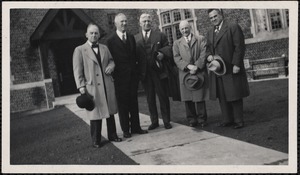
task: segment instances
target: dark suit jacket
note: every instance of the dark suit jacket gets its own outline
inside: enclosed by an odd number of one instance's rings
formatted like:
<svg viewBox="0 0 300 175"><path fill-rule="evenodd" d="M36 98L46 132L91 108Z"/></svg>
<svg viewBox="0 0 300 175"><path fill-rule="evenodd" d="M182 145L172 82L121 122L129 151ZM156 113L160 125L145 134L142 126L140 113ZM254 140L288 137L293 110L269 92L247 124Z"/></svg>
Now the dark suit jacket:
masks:
<svg viewBox="0 0 300 175"><path fill-rule="evenodd" d="M137 46L137 55L138 59L139 75L141 80L144 80L147 74L151 70L147 70L147 67L149 67L149 63L153 70L155 65L155 61L153 58L154 52L156 52L160 49L166 47L168 47L168 40L165 34L161 32L151 30L151 32L149 38L151 42L151 54L149 55L147 55L146 50L144 44L143 35L141 31L137 35L136 33L135 38Z"/></svg>
<svg viewBox="0 0 300 175"><path fill-rule="evenodd" d="M149 38L151 42L151 54L147 55L144 43L142 31L135 35L137 46L138 67L139 69L139 78L143 81L147 75L150 76L150 71L155 72L159 78L168 78L168 85L169 83L168 92L170 97L173 97L173 100L180 101L179 79L178 78L178 70L174 62L172 48L169 44L168 40L165 34L161 32L151 30ZM159 62L162 69L157 68L155 62L157 53L158 51L164 54L163 61ZM149 68L152 69L153 70L149 70Z"/></svg>
<svg viewBox="0 0 300 175"><path fill-rule="evenodd" d="M136 46L135 40L133 36L127 32L126 31L127 42L125 45L123 42L118 36L116 32L114 32L107 40L107 45L111 53L114 60L116 66L113 74L115 79L115 86L118 91L117 93L121 93L124 94L129 93L128 85L131 83L137 84L138 80L137 67Z"/></svg>
<svg viewBox="0 0 300 175"><path fill-rule="evenodd" d="M209 55L217 55L221 56L225 63L226 67L226 74L222 76L225 94L228 101L234 101L240 99L249 95L249 88L247 78L245 71L243 59L245 54L245 47L244 36L242 31L240 27L237 23L230 23L224 20L220 31L216 38L216 41L214 41L214 28L212 28L208 31L207 38L207 46L206 57ZM210 71L210 98L215 100L217 96L216 81L216 75ZM231 73L234 65L240 67L240 72L236 74Z"/></svg>

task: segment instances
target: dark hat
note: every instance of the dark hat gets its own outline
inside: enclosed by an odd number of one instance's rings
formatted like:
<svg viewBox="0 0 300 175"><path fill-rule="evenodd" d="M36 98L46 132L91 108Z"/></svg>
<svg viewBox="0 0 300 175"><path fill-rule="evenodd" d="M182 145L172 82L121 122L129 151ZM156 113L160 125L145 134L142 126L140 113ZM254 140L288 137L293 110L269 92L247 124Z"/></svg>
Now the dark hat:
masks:
<svg viewBox="0 0 300 175"><path fill-rule="evenodd" d="M215 74L220 76L225 74L226 72L226 67L224 62L222 58L218 55L214 55L213 58L214 58L213 61L211 61L208 65L208 70L209 70L215 73Z"/></svg>
<svg viewBox="0 0 300 175"><path fill-rule="evenodd" d="M82 94L76 98L76 102L79 108L84 108L89 111L92 111L94 109L95 105L92 99L89 95L85 94Z"/></svg>
<svg viewBox="0 0 300 175"><path fill-rule="evenodd" d="M203 75L199 74L192 74L188 73L184 76L183 81L184 85L187 89L192 91L197 90L198 90L202 87L204 83L204 79Z"/></svg>

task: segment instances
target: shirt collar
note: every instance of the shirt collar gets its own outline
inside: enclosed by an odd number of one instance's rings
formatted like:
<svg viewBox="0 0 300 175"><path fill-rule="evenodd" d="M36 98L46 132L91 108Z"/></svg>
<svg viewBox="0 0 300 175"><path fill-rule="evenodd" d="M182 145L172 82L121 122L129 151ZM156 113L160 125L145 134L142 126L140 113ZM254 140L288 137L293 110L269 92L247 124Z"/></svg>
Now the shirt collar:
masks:
<svg viewBox="0 0 300 175"><path fill-rule="evenodd" d="M92 47L92 43L88 40L87 39L88 44ZM98 42L95 44L100 44Z"/></svg>
<svg viewBox="0 0 300 175"><path fill-rule="evenodd" d="M116 30L117 35L120 37L121 40L124 33L125 35L125 40L126 38L126 31L123 33L118 30Z"/></svg>
<svg viewBox="0 0 300 175"><path fill-rule="evenodd" d="M191 33L186 37L184 37L186 41L191 41L192 34Z"/></svg>
<svg viewBox="0 0 300 175"><path fill-rule="evenodd" d="M218 26L218 30L222 30L221 29L223 23L223 19L220 24Z"/></svg>
<svg viewBox="0 0 300 175"><path fill-rule="evenodd" d="M149 30L148 32L147 30L148 38L150 36L151 30ZM146 31L142 30L143 35L145 38Z"/></svg>

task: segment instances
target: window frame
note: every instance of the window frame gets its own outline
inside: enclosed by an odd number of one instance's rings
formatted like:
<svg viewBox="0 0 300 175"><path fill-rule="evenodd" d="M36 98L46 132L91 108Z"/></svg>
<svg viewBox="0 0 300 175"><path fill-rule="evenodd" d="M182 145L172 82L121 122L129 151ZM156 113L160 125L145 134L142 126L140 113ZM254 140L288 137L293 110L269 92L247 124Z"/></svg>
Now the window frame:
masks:
<svg viewBox="0 0 300 175"><path fill-rule="evenodd" d="M186 20L191 24L192 28L192 33L199 34L197 30L196 24L197 18L195 14L194 9L158 9L157 13L159 18L159 27L162 32L165 33L165 28L166 28L170 27L172 32L172 38L169 38L169 34L168 36L166 32L166 34L170 40L170 44L173 44L174 41L180 38L181 37L177 38L176 27L182 20ZM168 13L170 17L170 23L164 23L164 22L163 14L167 13ZM182 19L175 21L174 18L174 13L175 11L179 11L180 13L180 18ZM186 10L189 10L190 14L190 16L189 18L185 18L186 16Z"/></svg>

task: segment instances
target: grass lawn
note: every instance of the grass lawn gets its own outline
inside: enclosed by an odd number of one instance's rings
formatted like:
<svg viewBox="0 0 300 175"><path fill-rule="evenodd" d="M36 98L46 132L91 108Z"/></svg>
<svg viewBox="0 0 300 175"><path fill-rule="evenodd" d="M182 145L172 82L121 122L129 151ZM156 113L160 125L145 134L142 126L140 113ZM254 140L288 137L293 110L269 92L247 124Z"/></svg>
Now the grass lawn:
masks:
<svg viewBox="0 0 300 175"><path fill-rule="evenodd" d="M230 128L222 128L216 127L216 123L220 120L221 113L218 101L208 101L206 102L208 117L208 126L201 128L198 125L197 129L201 129L210 132L251 143L283 152L288 153L288 79L280 79L276 80L272 80L255 82L249 82L250 90L250 96L244 99L244 115L245 127L241 129L237 130ZM184 102L179 102L170 100L171 106L171 121L185 125L187 124ZM141 113L149 115L145 94L141 93L139 96L139 108ZM159 103L157 98L158 110L160 116Z"/></svg>

